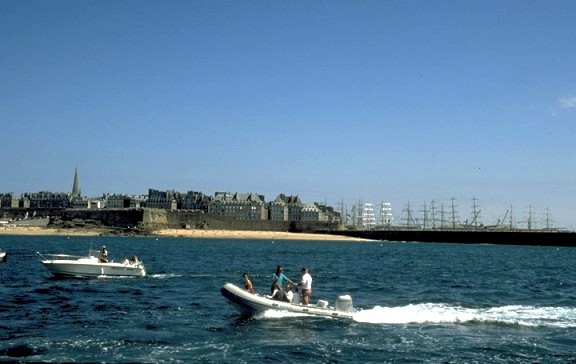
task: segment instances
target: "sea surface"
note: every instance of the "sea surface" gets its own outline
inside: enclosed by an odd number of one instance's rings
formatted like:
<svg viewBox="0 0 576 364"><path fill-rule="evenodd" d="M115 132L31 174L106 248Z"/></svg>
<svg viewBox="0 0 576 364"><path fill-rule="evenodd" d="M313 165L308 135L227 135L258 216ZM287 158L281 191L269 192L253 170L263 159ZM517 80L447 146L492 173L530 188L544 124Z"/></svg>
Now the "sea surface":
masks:
<svg viewBox="0 0 576 364"><path fill-rule="evenodd" d="M0 264L0 361L95 362L277 362L342 363L346 362L397 363L563 363L576 362L576 248L488 245L364 242L110 237L0 236L0 249L9 252L8 262ZM354 304L354 320L312 317L271 311L257 317L243 318L220 294L220 287L228 281L241 286L243 271L250 274L259 293L268 292L272 275L277 264L282 264L291 279L298 279L301 266L308 266L314 279L312 300L325 299L332 304L338 295L351 294ZM105 243L114 261L137 254L147 267L148 276L143 278L55 279L40 263L36 252L85 255L90 248L97 249Z"/></svg>

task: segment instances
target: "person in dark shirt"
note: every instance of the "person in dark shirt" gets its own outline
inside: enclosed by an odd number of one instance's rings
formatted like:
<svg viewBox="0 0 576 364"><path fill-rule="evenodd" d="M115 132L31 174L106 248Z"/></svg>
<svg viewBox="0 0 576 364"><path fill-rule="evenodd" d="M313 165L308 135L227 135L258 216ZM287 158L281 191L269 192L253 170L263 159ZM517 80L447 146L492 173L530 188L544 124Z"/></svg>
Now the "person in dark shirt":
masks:
<svg viewBox="0 0 576 364"><path fill-rule="evenodd" d="M108 254L106 248L106 246L102 246L99 257L99 261L103 263L107 263L108 261Z"/></svg>

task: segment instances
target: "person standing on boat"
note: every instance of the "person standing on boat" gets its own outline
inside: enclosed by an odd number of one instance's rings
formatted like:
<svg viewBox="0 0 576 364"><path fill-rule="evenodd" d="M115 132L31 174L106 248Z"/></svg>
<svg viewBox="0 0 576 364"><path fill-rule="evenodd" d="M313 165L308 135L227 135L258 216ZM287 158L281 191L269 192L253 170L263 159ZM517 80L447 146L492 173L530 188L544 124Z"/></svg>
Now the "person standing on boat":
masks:
<svg viewBox="0 0 576 364"><path fill-rule="evenodd" d="M248 274L249 273L243 273L243 277L245 285L245 290L250 293L254 294L255 292L252 281L251 280Z"/></svg>
<svg viewBox="0 0 576 364"><path fill-rule="evenodd" d="M100 262L105 263L109 262L108 261L108 254L106 248L106 246L102 246L102 248L100 252L99 258Z"/></svg>
<svg viewBox="0 0 576 364"><path fill-rule="evenodd" d="M289 283L294 284L294 282L293 282L283 274L284 268L280 265L278 265L276 271L273 275L273 277L271 289L271 295L274 295L274 291L278 288L275 286L277 286L281 289L283 289L284 280L288 281Z"/></svg>
<svg viewBox="0 0 576 364"><path fill-rule="evenodd" d="M308 271L305 267L301 269L302 279L299 285L301 288L301 294L302 304L307 305L309 304L311 294L312 284L312 278Z"/></svg>

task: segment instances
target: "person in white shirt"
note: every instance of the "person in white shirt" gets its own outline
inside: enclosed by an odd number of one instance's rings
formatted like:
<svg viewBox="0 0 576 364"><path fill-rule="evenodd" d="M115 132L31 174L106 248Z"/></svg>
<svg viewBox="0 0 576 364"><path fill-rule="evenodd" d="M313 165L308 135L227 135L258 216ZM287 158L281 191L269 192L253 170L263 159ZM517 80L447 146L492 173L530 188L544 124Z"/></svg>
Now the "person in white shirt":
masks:
<svg viewBox="0 0 576 364"><path fill-rule="evenodd" d="M293 302L292 301L294 297L293 287L292 284L288 284L286 293L286 297L289 302Z"/></svg>
<svg viewBox="0 0 576 364"><path fill-rule="evenodd" d="M301 296L302 304L307 305L309 304L311 294L312 284L312 278L308 271L305 267L301 269L302 279L299 285L301 289Z"/></svg>

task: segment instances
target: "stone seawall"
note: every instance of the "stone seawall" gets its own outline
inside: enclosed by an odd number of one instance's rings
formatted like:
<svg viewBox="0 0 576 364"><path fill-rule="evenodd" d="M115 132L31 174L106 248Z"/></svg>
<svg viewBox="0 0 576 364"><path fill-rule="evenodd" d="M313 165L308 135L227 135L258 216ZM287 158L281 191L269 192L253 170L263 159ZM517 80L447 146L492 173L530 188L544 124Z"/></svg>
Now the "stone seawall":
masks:
<svg viewBox="0 0 576 364"><path fill-rule="evenodd" d="M83 221L100 225L119 228L132 228L140 225L143 220L143 209L138 209L71 209L62 211L59 217L65 222L78 221Z"/></svg>
<svg viewBox="0 0 576 364"><path fill-rule="evenodd" d="M59 218L65 222L76 222L82 225L82 221L117 228L130 228L137 227L149 230L153 230L165 228L174 228L234 230L273 231L310 232L321 230L336 230L340 228L339 224L319 222L296 222L263 220L255 221L225 220L220 217L196 211L169 210L144 208L145 209L72 209L63 211Z"/></svg>
<svg viewBox="0 0 576 364"><path fill-rule="evenodd" d="M166 228L176 228L232 230L273 231L312 232L319 230L335 230L340 228L339 224L319 222L297 222L283 221L261 220L226 220L214 215L196 211L167 210L159 209L144 209L143 225L151 229Z"/></svg>

